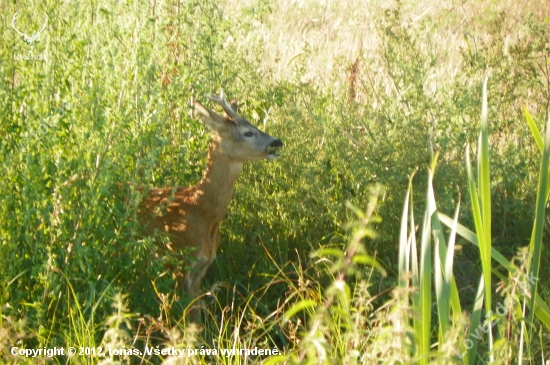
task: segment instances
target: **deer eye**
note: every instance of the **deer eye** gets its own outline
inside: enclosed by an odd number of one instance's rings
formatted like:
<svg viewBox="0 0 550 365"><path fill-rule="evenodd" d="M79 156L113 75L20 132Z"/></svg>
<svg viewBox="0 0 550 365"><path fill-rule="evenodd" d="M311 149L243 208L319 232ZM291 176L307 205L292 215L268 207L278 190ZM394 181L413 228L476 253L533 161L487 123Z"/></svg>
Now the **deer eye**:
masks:
<svg viewBox="0 0 550 365"><path fill-rule="evenodd" d="M247 131L249 132L245 132L244 135L246 137L251 137L255 134L253 132Z"/></svg>

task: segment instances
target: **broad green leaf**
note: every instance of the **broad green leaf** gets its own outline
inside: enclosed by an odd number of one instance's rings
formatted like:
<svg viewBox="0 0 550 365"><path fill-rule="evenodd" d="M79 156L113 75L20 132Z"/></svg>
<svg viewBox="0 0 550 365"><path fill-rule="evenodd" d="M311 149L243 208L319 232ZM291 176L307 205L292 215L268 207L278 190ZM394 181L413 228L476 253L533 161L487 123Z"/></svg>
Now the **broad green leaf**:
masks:
<svg viewBox="0 0 550 365"><path fill-rule="evenodd" d="M286 322L297 313L306 309L315 307L318 303L314 300L310 299L304 299L306 300L302 300L294 305L286 311L283 317L283 322Z"/></svg>

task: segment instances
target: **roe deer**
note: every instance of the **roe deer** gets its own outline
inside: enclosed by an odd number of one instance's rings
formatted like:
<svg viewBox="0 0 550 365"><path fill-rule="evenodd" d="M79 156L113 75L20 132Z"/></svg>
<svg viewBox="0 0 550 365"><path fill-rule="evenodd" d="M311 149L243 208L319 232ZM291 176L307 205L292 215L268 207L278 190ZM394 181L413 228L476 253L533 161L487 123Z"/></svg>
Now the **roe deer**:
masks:
<svg viewBox="0 0 550 365"><path fill-rule="evenodd" d="M222 94L220 97L210 96L210 100L219 104L225 112L224 116L219 115L195 100L194 107L203 123L211 129L212 135L206 168L200 181L194 187L152 188L145 197L140 206L140 220L151 233L155 229L168 232L173 250L177 251L187 247L194 248L192 255L197 259L178 281L189 297L194 300L198 295L205 272L215 258L219 243L219 226L227 211L234 190L235 184L246 160L275 159L279 157L278 151L283 145L282 141L259 130L237 113L237 104L235 98L230 105ZM189 318L194 322L200 322L200 312L196 308L191 311Z"/></svg>

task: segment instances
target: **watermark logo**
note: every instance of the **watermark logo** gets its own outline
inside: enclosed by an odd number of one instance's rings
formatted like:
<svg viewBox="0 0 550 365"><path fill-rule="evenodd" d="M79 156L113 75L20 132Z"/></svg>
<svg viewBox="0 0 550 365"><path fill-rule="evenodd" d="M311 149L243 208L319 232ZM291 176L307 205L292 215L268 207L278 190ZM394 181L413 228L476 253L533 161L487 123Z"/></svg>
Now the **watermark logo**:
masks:
<svg viewBox="0 0 550 365"><path fill-rule="evenodd" d="M41 28L31 36L24 32L20 31L17 27L17 21L19 17L19 13L18 11L14 13L12 18L11 25L15 31L29 47L27 55L14 55L14 59L17 60L23 59L26 60L45 60L44 56L36 55L34 53L34 47L35 43L48 24L49 18L46 13L44 16L44 22Z"/></svg>
<svg viewBox="0 0 550 365"><path fill-rule="evenodd" d="M463 341L462 345L466 350L459 354L457 350L452 350L459 359L463 359L469 350L473 348L476 343L482 339L483 334L487 334L499 321L508 315L509 308L512 308L515 302L511 297L505 297L504 304L500 302L497 303L495 313L491 309L485 316L485 320L475 329L470 331L469 336ZM526 274L524 281L518 282L518 285L521 290L520 295L530 297L531 295L531 289L540 278L534 276L532 272L530 274Z"/></svg>

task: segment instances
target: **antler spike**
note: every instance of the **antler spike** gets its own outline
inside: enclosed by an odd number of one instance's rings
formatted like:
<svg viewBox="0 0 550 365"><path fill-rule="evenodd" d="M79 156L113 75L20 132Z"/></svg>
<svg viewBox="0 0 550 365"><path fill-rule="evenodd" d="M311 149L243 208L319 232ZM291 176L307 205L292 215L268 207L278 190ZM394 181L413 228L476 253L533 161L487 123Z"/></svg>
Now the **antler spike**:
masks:
<svg viewBox="0 0 550 365"><path fill-rule="evenodd" d="M233 119L237 118L238 116L236 112L237 111L233 109L232 105L228 103L222 90L222 91L219 97L215 95L206 96L208 97L207 98L221 105L225 112L227 116Z"/></svg>

